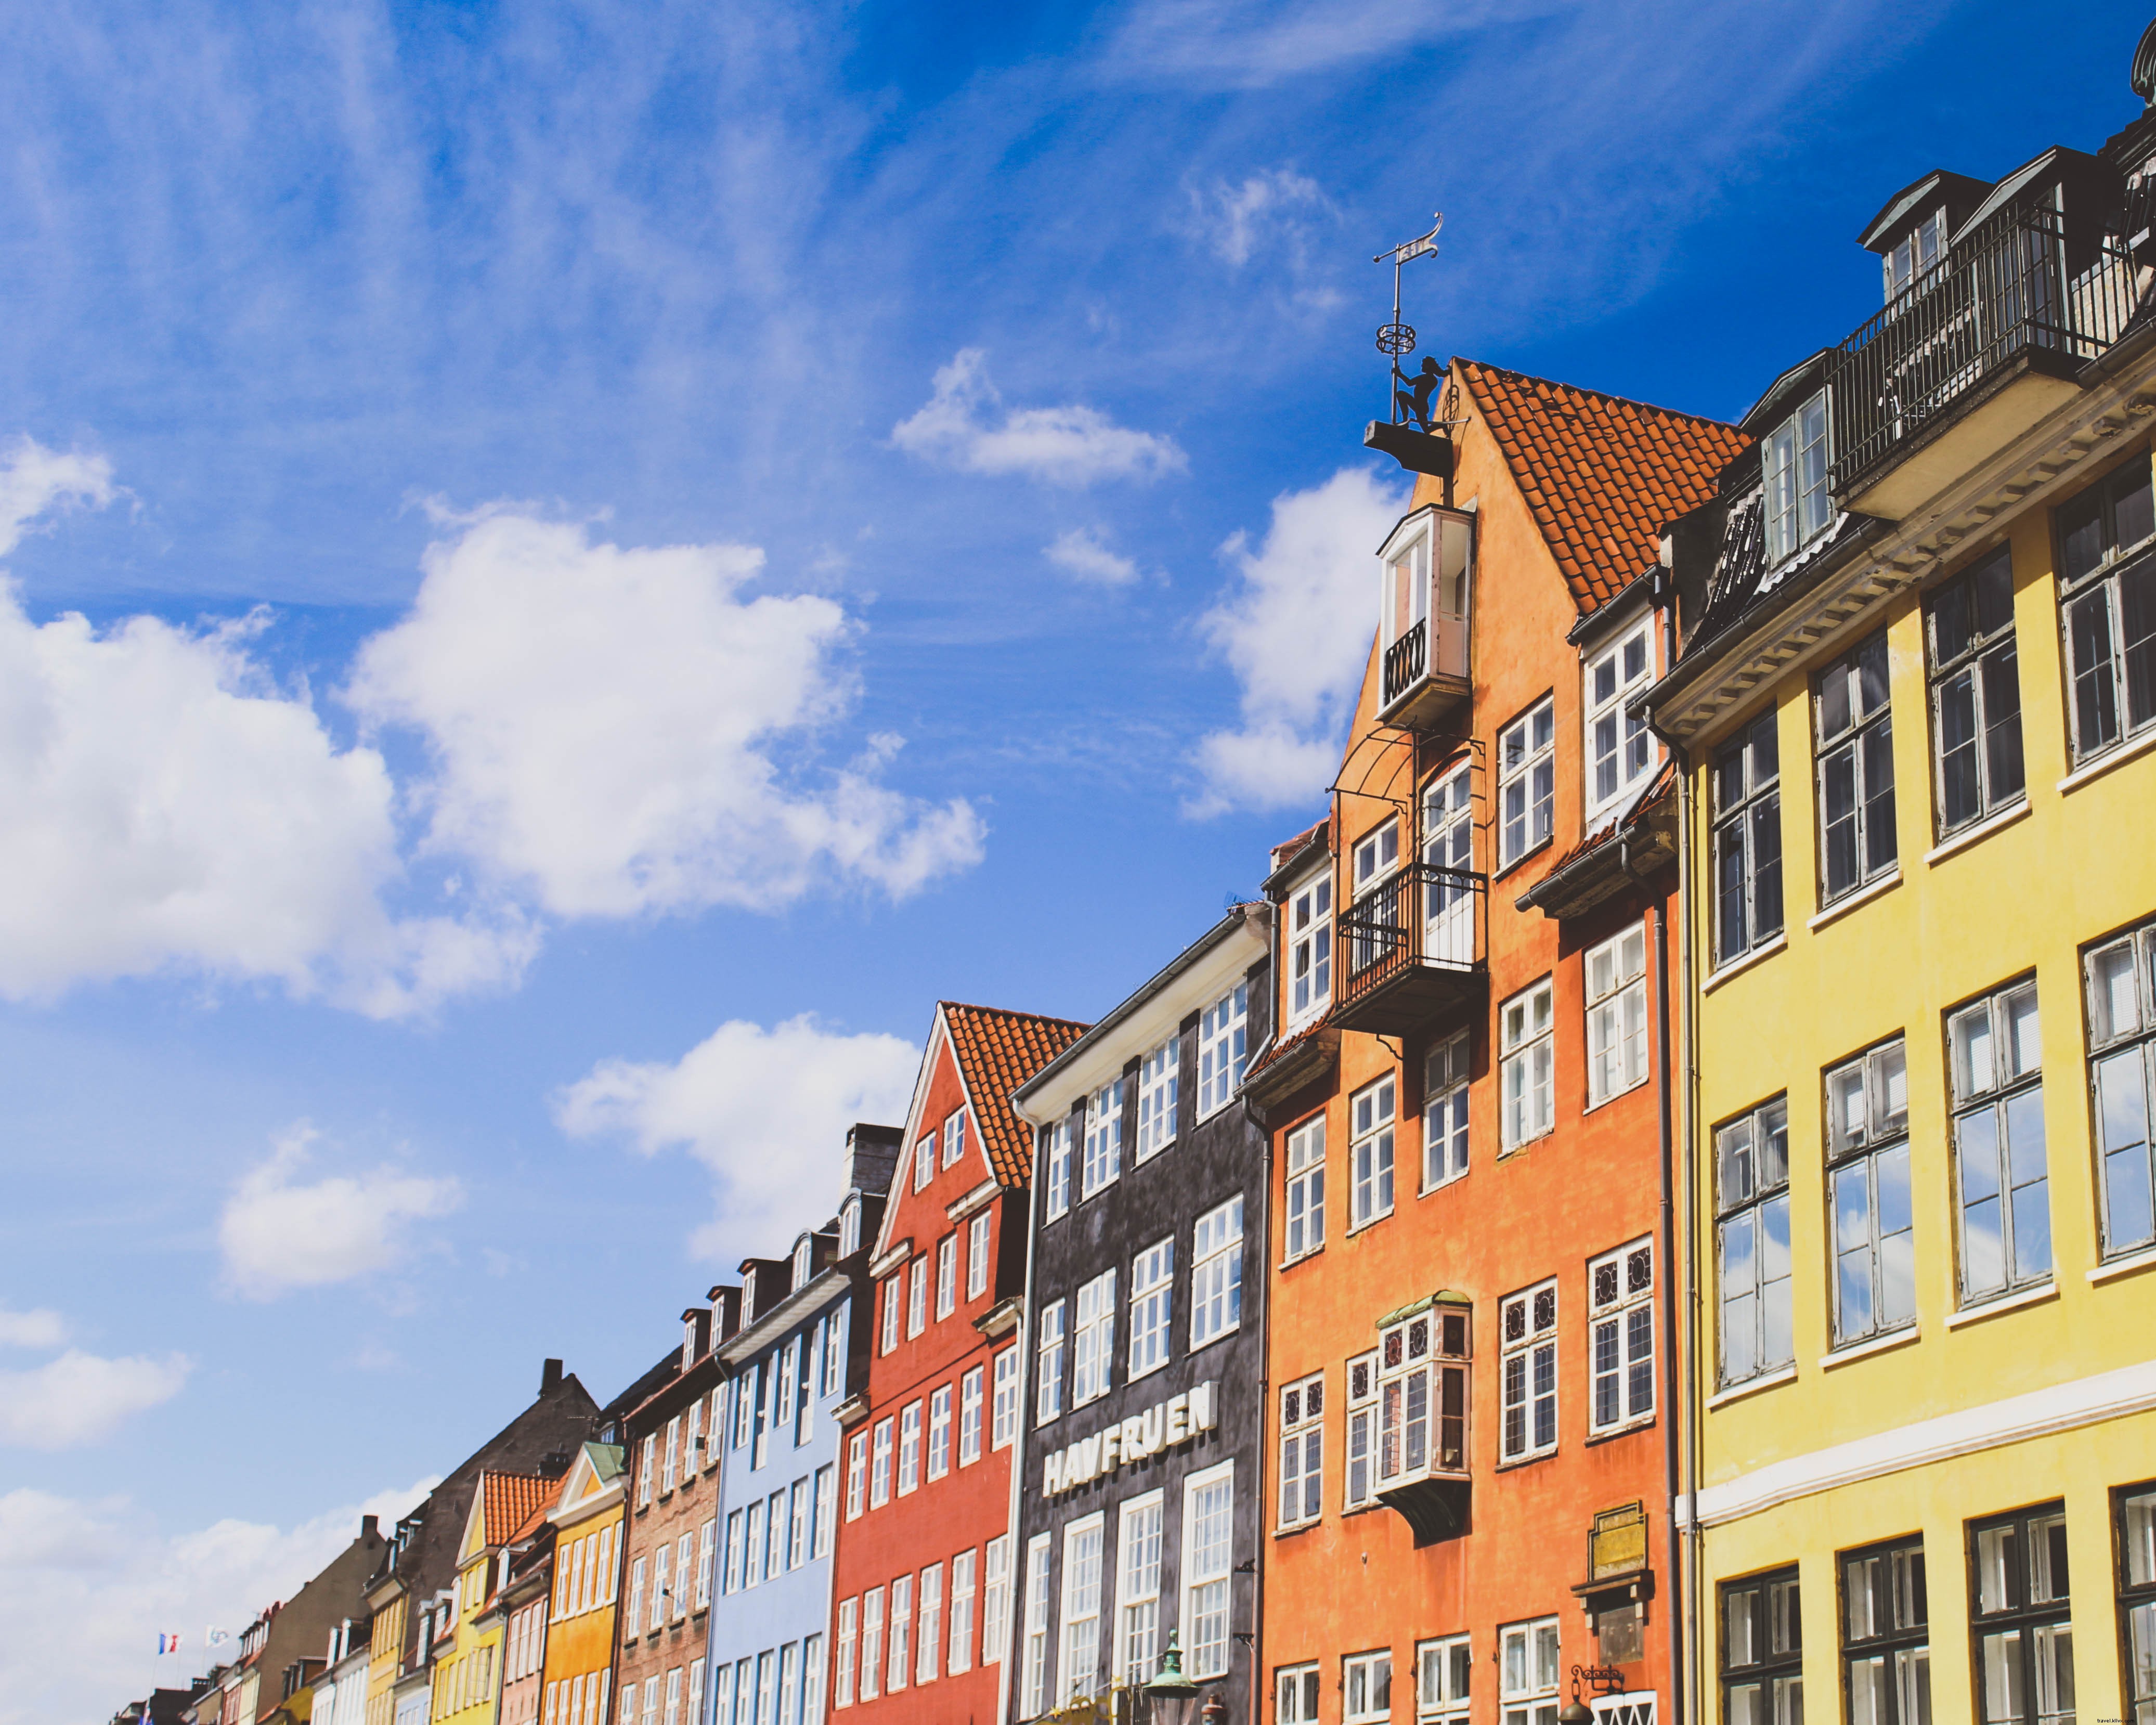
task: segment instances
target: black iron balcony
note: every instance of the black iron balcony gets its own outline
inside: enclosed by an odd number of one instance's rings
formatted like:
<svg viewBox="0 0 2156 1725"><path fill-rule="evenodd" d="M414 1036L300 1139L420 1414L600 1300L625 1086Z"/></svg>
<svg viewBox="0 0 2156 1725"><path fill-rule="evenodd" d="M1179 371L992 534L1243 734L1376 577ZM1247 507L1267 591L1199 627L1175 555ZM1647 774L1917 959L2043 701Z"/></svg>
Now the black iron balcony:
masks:
<svg viewBox="0 0 2156 1725"><path fill-rule="evenodd" d="M1897 517L1911 498L1887 497L1884 508L1867 508L1891 467L2026 374L2056 381L1982 430L1984 442L1999 444L2066 392L2060 386L2118 340L2135 309L2134 270L2123 243L2110 236L2075 234L2055 208L2000 212L1840 344L1830 374L1834 434L1833 491L1840 504ZM1941 471L1962 471L1988 449L1953 451Z"/></svg>
<svg viewBox="0 0 2156 1725"><path fill-rule="evenodd" d="M1412 1033L1479 993L1485 983L1486 875L1416 864L1399 870L1361 896L1336 919L1336 951L1344 973L1332 1018L1340 1028L1385 1034Z"/></svg>
<svg viewBox="0 0 2156 1725"><path fill-rule="evenodd" d="M1424 618L1410 624L1385 647L1383 656L1381 716L1389 722L1414 730L1429 729L1470 693L1466 665L1466 633L1464 619L1437 619L1438 665L1430 665L1432 620Z"/></svg>

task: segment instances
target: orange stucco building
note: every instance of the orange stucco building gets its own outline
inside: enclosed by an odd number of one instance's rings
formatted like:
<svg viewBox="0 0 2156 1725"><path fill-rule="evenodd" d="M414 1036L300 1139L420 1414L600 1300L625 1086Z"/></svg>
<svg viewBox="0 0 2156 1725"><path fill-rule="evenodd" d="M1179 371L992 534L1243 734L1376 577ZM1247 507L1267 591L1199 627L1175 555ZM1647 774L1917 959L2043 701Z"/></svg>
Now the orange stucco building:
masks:
<svg viewBox="0 0 2156 1725"><path fill-rule="evenodd" d="M1716 475L1743 442L1731 427L1455 360L1443 412L1450 436L1407 439L1425 470L1373 574L1378 632L1327 819L1274 852L1278 1033L1254 1060L1245 1088L1270 1134L1269 1414L1273 1427L1260 1656L1279 1725L1414 1719L1424 1725L1550 1725L1575 1692L1603 1718L1671 1717L1670 1609L1671 1072L1667 1037L1676 811L1666 751L1628 709L1668 661L1677 596L1658 557L1664 526L1713 499Z"/></svg>

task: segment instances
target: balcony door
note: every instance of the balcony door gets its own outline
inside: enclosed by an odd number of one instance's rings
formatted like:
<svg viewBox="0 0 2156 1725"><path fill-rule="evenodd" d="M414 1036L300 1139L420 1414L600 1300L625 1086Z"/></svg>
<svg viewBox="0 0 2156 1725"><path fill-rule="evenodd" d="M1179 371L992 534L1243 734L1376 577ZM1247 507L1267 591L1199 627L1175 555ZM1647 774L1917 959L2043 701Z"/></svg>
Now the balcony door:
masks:
<svg viewBox="0 0 2156 1725"><path fill-rule="evenodd" d="M1422 860L1425 866L1426 958L1435 964L1466 967L1474 961L1473 896L1468 875L1472 868L1471 786L1471 767L1465 762L1426 790L1424 799Z"/></svg>

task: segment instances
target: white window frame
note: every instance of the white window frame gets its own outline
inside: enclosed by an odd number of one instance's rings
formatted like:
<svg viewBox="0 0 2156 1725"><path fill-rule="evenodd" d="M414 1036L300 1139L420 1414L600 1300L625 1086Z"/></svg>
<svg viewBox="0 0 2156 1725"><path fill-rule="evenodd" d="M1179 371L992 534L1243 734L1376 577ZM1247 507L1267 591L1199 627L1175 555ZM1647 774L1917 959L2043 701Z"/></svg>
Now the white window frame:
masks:
<svg viewBox="0 0 2156 1725"><path fill-rule="evenodd" d="M1559 1706L1558 1690L1563 1667L1560 1619L1555 1615L1500 1626L1499 1679L1502 1725L1556 1725Z"/></svg>
<svg viewBox="0 0 2156 1725"><path fill-rule="evenodd" d="M1376 1491L1380 1493L1437 1475L1459 1475L1467 1471L1468 1420L1471 1402L1471 1313L1455 1304L1433 1304L1382 1329L1378 1355L1378 1412L1375 1427ZM1447 1407L1453 1409L1451 1442L1447 1443Z"/></svg>
<svg viewBox="0 0 2156 1725"><path fill-rule="evenodd" d="M1552 841L1554 829L1554 697L1545 695L1498 733L1498 870L1507 870Z"/></svg>
<svg viewBox="0 0 2156 1725"><path fill-rule="evenodd" d="M1244 1197L1239 1193L1200 1215L1194 1225L1191 1312L1188 1352L1193 1352L1240 1329L1244 1237Z"/></svg>
<svg viewBox="0 0 2156 1725"><path fill-rule="evenodd" d="M880 1353L887 1356L896 1350L901 1340L901 1321L904 1279L902 1272L895 1272L885 1279L882 1293Z"/></svg>
<svg viewBox="0 0 2156 1725"><path fill-rule="evenodd" d="M880 1586L865 1590L861 1597L860 1661L859 1692L862 1702L872 1701L880 1694L884 1645L883 1626L886 1589Z"/></svg>
<svg viewBox="0 0 2156 1725"><path fill-rule="evenodd" d="M937 1135L933 1131L922 1134L916 1142L913 1161L913 1189L917 1192L925 1189L933 1178L936 1168Z"/></svg>
<svg viewBox="0 0 2156 1725"><path fill-rule="evenodd" d="M1320 1016L1330 1003L1333 957L1332 875L1329 859L1324 866L1289 892L1286 921L1288 949L1286 982L1286 1028L1291 1032Z"/></svg>
<svg viewBox="0 0 2156 1725"><path fill-rule="evenodd" d="M945 1477L951 1467L953 1388L947 1384L932 1391L929 1401L927 1477L932 1481Z"/></svg>
<svg viewBox="0 0 2156 1725"><path fill-rule="evenodd" d="M1425 1055L1421 1190L1427 1193L1464 1178L1470 1170L1470 1092L1471 1036L1464 1028L1431 1047Z"/></svg>
<svg viewBox="0 0 2156 1725"><path fill-rule="evenodd" d="M897 1452L896 1492L898 1496L911 1495L921 1484L924 1402L917 1399L901 1409Z"/></svg>
<svg viewBox="0 0 2156 1725"><path fill-rule="evenodd" d="M1917 1318L1908 1075L1905 1038L1898 1035L1838 1065L1825 1075L1827 1176L1825 1201L1835 1225L1831 1277L1834 1345L1839 1348L1916 1325ZM1897 1183L1912 1199L1908 1227L1884 1229L1887 1209L1881 1196ZM1866 1285L1862 1313L1845 1298L1859 1254ZM1861 1214L1864 1240L1852 1249L1848 1219Z"/></svg>
<svg viewBox="0 0 2156 1725"><path fill-rule="evenodd" d="M867 1450L869 1435L865 1430L854 1433L849 1439L847 1461L846 1487L847 1519L856 1519L865 1512L867 1481Z"/></svg>
<svg viewBox="0 0 2156 1725"><path fill-rule="evenodd" d="M1558 1377L1558 1332L1560 1313L1558 1284L1553 1277L1505 1298L1500 1307L1501 1392L1500 1461L1505 1464L1534 1460L1554 1453L1559 1445L1560 1394Z"/></svg>
<svg viewBox="0 0 2156 1725"><path fill-rule="evenodd" d="M1471 1637L1460 1633L1419 1642L1415 1650L1415 1716L1417 1725L1470 1725L1470 1707L1473 1668Z"/></svg>
<svg viewBox="0 0 2156 1725"><path fill-rule="evenodd" d="M978 1461L983 1452L985 1418L985 1366L976 1365L963 1374L960 1381L957 1455L958 1464L962 1468Z"/></svg>
<svg viewBox="0 0 2156 1725"><path fill-rule="evenodd" d="M1101 1511L1071 1521L1064 1526L1057 1692L1065 1699L1094 1694L1098 1682L1106 1598L1106 1517Z"/></svg>
<svg viewBox="0 0 2156 1725"><path fill-rule="evenodd" d="M838 1624L833 1702L834 1708L851 1707L855 1702L855 1688L860 1629L860 1599L857 1595L839 1601L837 1615ZM713 1725L732 1725L722 1710Z"/></svg>
<svg viewBox="0 0 2156 1725"><path fill-rule="evenodd" d="M906 1334L909 1340L923 1333L927 1322L929 1260L927 1253L915 1256L908 1268Z"/></svg>
<svg viewBox="0 0 2156 1725"><path fill-rule="evenodd" d="M1788 1102L1786 1094L1759 1105L1715 1128L1716 1281L1718 1381L1724 1388L1793 1363L1794 1354L1789 1170Z"/></svg>
<svg viewBox="0 0 2156 1725"><path fill-rule="evenodd" d="M1064 1410L1062 1374L1063 1361L1066 1348L1065 1302L1059 1298L1043 1308L1039 1323L1036 1348L1036 1425L1045 1425L1061 1415Z"/></svg>
<svg viewBox="0 0 2156 1725"><path fill-rule="evenodd" d="M983 1296L988 1291L990 1265L992 1213L985 1209L971 1218L968 1224L968 1266L965 1298L969 1301Z"/></svg>
<svg viewBox="0 0 2156 1725"><path fill-rule="evenodd" d="M1325 1373L1321 1371L1286 1385L1280 1393L1278 1526L1283 1530L1312 1524L1322 1517Z"/></svg>
<svg viewBox="0 0 2156 1725"><path fill-rule="evenodd" d="M1174 1237L1171 1235L1136 1255L1132 1269L1130 1332L1127 1381L1134 1381L1169 1363L1174 1259Z"/></svg>
<svg viewBox="0 0 2156 1725"><path fill-rule="evenodd" d="M1106 1395L1112 1386L1117 1272L1112 1266L1081 1286L1075 1294L1070 1337L1072 1365L1071 1406L1075 1409Z"/></svg>
<svg viewBox="0 0 2156 1725"><path fill-rule="evenodd" d="M1235 1493L1234 1459L1186 1476L1183 1485L1178 1623L1188 1642L1184 1651L1186 1675L1201 1682L1226 1675L1230 1663L1232 1647L1232 1575L1235 1564ZM1225 1491L1224 1525L1214 1550L1201 1549L1204 1525L1199 1506L1200 1497L1222 1486ZM1208 1634L1209 1623L1219 1622L1218 1637Z"/></svg>
<svg viewBox="0 0 2156 1725"><path fill-rule="evenodd" d="M1248 1057L1248 983L1240 983L1201 1012L1199 1030L1199 1085L1196 1118L1201 1122L1225 1106L1240 1088Z"/></svg>
<svg viewBox="0 0 2156 1725"><path fill-rule="evenodd" d="M2156 923L2147 923L2091 945L2082 954L2089 1085L2096 1141L2101 1257L2109 1260L2146 1250L2156 1240L2156 1178L2152 1178L2149 1098L2156 1091Z"/></svg>
<svg viewBox="0 0 2156 1725"><path fill-rule="evenodd" d="M1402 856L1400 823L1397 816L1388 819L1355 841L1351 850L1352 898L1358 900L1398 871Z"/></svg>
<svg viewBox="0 0 2156 1725"><path fill-rule="evenodd" d="M2053 1281L2055 1255L2051 1230L2036 983L2033 976L2007 985L1947 1015L1950 1092L1953 1098L1959 1304L1969 1307Z"/></svg>
<svg viewBox="0 0 2156 1725"><path fill-rule="evenodd" d="M956 1309L957 1293L957 1235L955 1230L938 1241L937 1252L936 1317L939 1322L952 1316Z"/></svg>
<svg viewBox="0 0 2156 1725"><path fill-rule="evenodd" d="M1826 391L1823 388L1801 404L1762 440L1763 511L1768 567L1775 567L1809 544L1833 522L1833 509L1830 487L1831 434Z"/></svg>
<svg viewBox="0 0 2156 1725"><path fill-rule="evenodd" d="M1009 1628L1012 1585L1013 1536L1006 1532L988 1540L982 1551L982 1651L981 1665L1003 1664Z"/></svg>
<svg viewBox="0 0 2156 1725"><path fill-rule="evenodd" d="M909 1687L912 1669L913 1589L915 1579L910 1574L895 1578L889 1584L888 1647L885 1677L885 1693L897 1694Z"/></svg>
<svg viewBox="0 0 2156 1725"><path fill-rule="evenodd" d="M1053 1221L1068 1213L1070 1208L1072 1156L1070 1119L1066 1117L1040 1130L1044 1222Z"/></svg>
<svg viewBox="0 0 2156 1725"><path fill-rule="evenodd" d="M943 1651L943 1565L940 1561L927 1565L920 1571L916 1591L917 1609L914 1681L916 1686L935 1681L939 1673Z"/></svg>
<svg viewBox="0 0 2156 1725"><path fill-rule="evenodd" d="M1599 1435L1652 1422L1657 1407L1656 1257L1651 1235L1635 1240L1591 1260L1588 1266L1589 1353L1589 1417L1590 1434Z"/></svg>
<svg viewBox="0 0 2156 1725"><path fill-rule="evenodd" d="M1319 1697L1322 1681L1321 1667L1314 1661L1303 1664L1276 1667L1274 1675L1275 1713L1273 1725L1316 1725L1319 1717Z"/></svg>
<svg viewBox="0 0 2156 1725"><path fill-rule="evenodd" d="M970 1548L955 1554L951 1560L951 1607L947 1642L947 1675L956 1676L973 1670L973 1642L978 1563L976 1550Z"/></svg>
<svg viewBox="0 0 2156 1725"><path fill-rule="evenodd" d="M722 1591L728 1595L740 1591L744 1585L745 1530L745 1512L737 1507L729 1512L726 1521L726 1565Z"/></svg>
<svg viewBox="0 0 2156 1725"><path fill-rule="evenodd" d="M1341 1697L1342 1725L1380 1725L1392 1718L1392 1653L1389 1648L1344 1656L1342 1663Z"/></svg>
<svg viewBox="0 0 2156 1725"><path fill-rule="evenodd" d="M1016 1441L1020 1427L1022 1359L1020 1345L1015 1343L994 1355L991 1419L990 1444L992 1448L1006 1448Z"/></svg>
<svg viewBox="0 0 2156 1725"><path fill-rule="evenodd" d="M1376 1350L1349 1358L1345 1366L1346 1407L1342 1501L1342 1512L1360 1509L1375 1502L1378 1460L1376 1442L1379 1397L1378 1380L1379 1357Z"/></svg>
<svg viewBox="0 0 2156 1725"><path fill-rule="evenodd" d="M1583 959L1585 1008L1589 1107L1594 1107L1647 1083L1649 1074L1645 931L1644 923L1635 923L1588 950Z"/></svg>
<svg viewBox="0 0 2156 1725"><path fill-rule="evenodd" d="M891 1417L876 1422L873 1429L870 1483L870 1502L871 1508L881 1507L891 1500L891 1491L896 1445L896 1420Z"/></svg>
<svg viewBox="0 0 2156 1725"><path fill-rule="evenodd" d="M1124 1501L1119 1507L1116 1551L1116 1596L1111 1658L1111 1679L1137 1690L1154 1675L1159 1645L1161 1588L1164 1543L1164 1491L1157 1489Z"/></svg>
<svg viewBox="0 0 2156 1725"><path fill-rule="evenodd" d="M1043 1532L1029 1538L1025 1553L1024 1641L1021 1662L1022 1712L1025 1717L1036 1717L1049 1706L1048 1666L1050 1598L1051 1535Z"/></svg>
<svg viewBox="0 0 2156 1725"><path fill-rule="evenodd" d="M1322 1111L1291 1129L1286 1135L1284 1218L1284 1264L1295 1262L1322 1249L1325 1237L1326 1117Z"/></svg>
<svg viewBox="0 0 2156 1725"><path fill-rule="evenodd" d="M1591 825L1615 808L1650 776L1661 760L1660 747L1644 717L1633 717L1627 710L1632 697L1652 684L1656 670L1652 615L1633 624L1603 649L1582 659L1584 773L1589 821Z"/></svg>
<svg viewBox="0 0 2156 1725"><path fill-rule="evenodd" d="M1173 1144L1176 1135L1176 1117L1179 1082L1180 1034L1173 1034L1142 1058L1137 1083L1137 1118L1135 1161L1142 1163Z"/></svg>
<svg viewBox="0 0 2156 1725"><path fill-rule="evenodd" d="M1354 1093L1350 1101L1351 1153L1351 1213L1348 1232L1357 1232L1392 1214L1395 1198L1398 1076L1389 1072Z"/></svg>
<svg viewBox="0 0 2156 1725"><path fill-rule="evenodd" d="M835 1530L836 1465L826 1463L814 1473L814 1501L812 1539L812 1554L819 1559L831 1556L834 1543Z"/></svg>
<svg viewBox="0 0 2156 1725"><path fill-rule="evenodd" d="M947 1168L959 1161L963 1153L965 1110L961 1108L947 1116L942 1125L942 1165Z"/></svg>
<svg viewBox="0 0 2156 1725"><path fill-rule="evenodd" d="M1508 1153L1554 1131L1555 1097L1553 978L1547 975L1506 1000L1500 1009L1502 1148Z"/></svg>
<svg viewBox="0 0 2156 1725"><path fill-rule="evenodd" d="M1120 1178L1124 1079L1120 1074L1086 1099L1084 1150L1081 1169L1081 1202L1094 1196Z"/></svg>

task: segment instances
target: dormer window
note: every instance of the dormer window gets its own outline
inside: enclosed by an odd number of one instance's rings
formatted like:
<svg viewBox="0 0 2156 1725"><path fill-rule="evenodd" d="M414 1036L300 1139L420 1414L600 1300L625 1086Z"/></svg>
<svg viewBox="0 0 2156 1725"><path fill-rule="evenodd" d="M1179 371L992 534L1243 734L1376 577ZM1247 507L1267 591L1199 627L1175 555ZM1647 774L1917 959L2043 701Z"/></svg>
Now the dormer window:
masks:
<svg viewBox="0 0 2156 1725"><path fill-rule="evenodd" d="M1767 437L1763 454L1767 560L1770 567L1785 560L1825 529L1832 517L1828 485L1829 449L1826 393L1822 389Z"/></svg>
<svg viewBox="0 0 2156 1725"><path fill-rule="evenodd" d="M1300 1024L1322 1010L1330 1001L1332 956L1332 878L1329 867L1296 888L1289 896L1288 1014L1291 1026Z"/></svg>
<svg viewBox="0 0 2156 1725"><path fill-rule="evenodd" d="M839 1255L849 1256L860 1249L861 1230L861 1204L857 1196L849 1199L841 1214Z"/></svg>
<svg viewBox="0 0 2156 1725"><path fill-rule="evenodd" d="M798 1291L807 1285L813 1274L813 1237L803 1236L794 1250L793 1268L793 1290Z"/></svg>
<svg viewBox="0 0 2156 1725"><path fill-rule="evenodd" d="M1659 754L1644 718L1627 711L1631 699L1653 680L1651 623L1642 620L1604 650L1586 659L1584 680L1589 815L1597 816L1631 791L1650 773Z"/></svg>
<svg viewBox="0 0 2156 1725"><path fill-rule="evenodd" d="M1938 264L1947 249L1945 210L1935 210L1883 255L1884 297L1888 305L1929 274Z"/></svg>
<svg viewBox="0 0 2156 1725"><path fill-rule="evenodd" d="M1381 632L1383 714L1391 721L1411 726L1430 721L1466 692L1471 524L1469 516L1431 506L1415 512L1398 527L1382 551L1383 586Z"/></svg>

